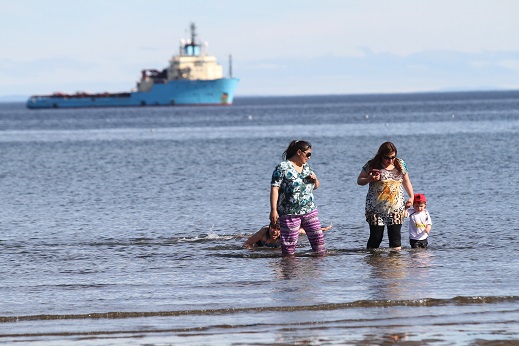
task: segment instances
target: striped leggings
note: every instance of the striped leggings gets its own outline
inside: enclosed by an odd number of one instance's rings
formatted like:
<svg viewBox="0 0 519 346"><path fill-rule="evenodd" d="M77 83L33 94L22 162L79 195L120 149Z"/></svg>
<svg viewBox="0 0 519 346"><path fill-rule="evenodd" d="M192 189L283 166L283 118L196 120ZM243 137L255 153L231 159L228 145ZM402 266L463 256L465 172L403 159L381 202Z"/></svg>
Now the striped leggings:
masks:
<svg viewBox="0 0 519 346"><path fill-rule="evenodd" d="M280 235L282 251L283 254L294 254L298 239L300 227L305 230L313 251L319 253L323 253L326 251L324 242L324 238L320 222L318 218L318 210L316 209L311 212L303 215L282 215L279 217L280 225Z"/></svg>

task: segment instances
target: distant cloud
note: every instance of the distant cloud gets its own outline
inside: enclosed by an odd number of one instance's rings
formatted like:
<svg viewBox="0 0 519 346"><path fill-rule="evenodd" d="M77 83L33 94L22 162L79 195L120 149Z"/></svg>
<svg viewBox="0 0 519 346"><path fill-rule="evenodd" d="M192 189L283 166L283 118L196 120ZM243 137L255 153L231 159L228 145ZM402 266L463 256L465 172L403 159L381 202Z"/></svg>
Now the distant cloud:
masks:
<svg viewBox="0 0 519 346"><path fill-rule="evenodd" d="M157 47L153 47L149 46L150 47L139 47L138 50L140 51L151 52L155 52L162 51L162 49Z"/></svg>
<svg viewBox="0 0 519 346"><path fill-rule="evenodd" d="M503 68L507 70L515 71L519 71L519 55L517 59L508 59L500 60L500 57L497 58L492 60L482 60L472 61L471 60L470 65L477 68L489 68L496 67Z"/></svg>
<svg viewBox="0 0 519 346"><path fill-rule="evenodd" d="M271 70L285 68L285 65L283 65L272 63L261 63L255 66L259 69L266 70L264 69Z"/></svg>
<svg viewBox="0 0 519 346"><path fill-rule="evenodd" d="M341 57L325 55L319 58L305 59L288 58L284 59L254 61L236 63L235 74L241 78L238 94L253 95L267 92L289 94L338 94L361 93L441 91L448 90L508 89L512 88L519 89L519 75L510 72L519 71L519 52L479 52L473 53L449 51L429 50L405 56L399 56L392 54L371 52L362 57Z"/></svg>
<svg viewBox="0 0 519 346"><path fill-rule="evenodd" d="M500 60L499 65L511 70L519 71L519 59L515 60L507 60L501 61Z"/></svg>

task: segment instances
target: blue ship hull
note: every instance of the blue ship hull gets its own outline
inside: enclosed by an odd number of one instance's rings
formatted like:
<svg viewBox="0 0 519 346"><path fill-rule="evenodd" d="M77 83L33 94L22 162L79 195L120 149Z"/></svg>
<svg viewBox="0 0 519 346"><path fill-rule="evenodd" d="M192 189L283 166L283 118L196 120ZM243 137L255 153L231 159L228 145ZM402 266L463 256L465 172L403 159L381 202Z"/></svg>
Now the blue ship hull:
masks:
<svg viewBox="0 0 519 346"><path fill-rule="evenodd" d="M150 90L145 92L141 91L121 93L87 94L86 93L69 95L58 94L41 96L31 96L25 105L30 109L53 108L109 107L158 106L166 106L211 105L231 105L233 101L234 95L239 79L235 78L222 78L214 80L173 80L162 84L158 83L154 84Z"/></svg>

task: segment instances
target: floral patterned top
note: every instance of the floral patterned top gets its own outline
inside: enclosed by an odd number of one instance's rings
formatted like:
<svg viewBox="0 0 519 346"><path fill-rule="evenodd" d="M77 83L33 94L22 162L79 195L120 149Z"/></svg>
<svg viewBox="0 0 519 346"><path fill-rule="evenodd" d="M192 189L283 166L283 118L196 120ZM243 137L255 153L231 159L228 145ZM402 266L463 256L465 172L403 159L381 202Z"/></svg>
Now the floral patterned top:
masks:
<svg viewBox="0 0 519 346"><path fill-rule="evenodd" d="M404 177L408 171L406 164L402 159L398 159L402 168L402 172L398 172L395 166L392 170L380 169L381 181L370 182L366 199L366 220L369 224L383 226L383 225L402 224L405 216L405 201L404 190L402 182ZM369 172L368 162L362 168L364 172Z"/></svg>
<svg viewBox="0 0 519 346"><path fill-rule="evenodd" d="M301 215L309 213L317 208L313 200L313 192L315 185L312 179L306 179L313 171L308 164L304 164L301 174L298 172L290 161L286 160L277 165L272 175L271 186L275 186L279 187L279 191L277 209L279 215Z"/></svg>

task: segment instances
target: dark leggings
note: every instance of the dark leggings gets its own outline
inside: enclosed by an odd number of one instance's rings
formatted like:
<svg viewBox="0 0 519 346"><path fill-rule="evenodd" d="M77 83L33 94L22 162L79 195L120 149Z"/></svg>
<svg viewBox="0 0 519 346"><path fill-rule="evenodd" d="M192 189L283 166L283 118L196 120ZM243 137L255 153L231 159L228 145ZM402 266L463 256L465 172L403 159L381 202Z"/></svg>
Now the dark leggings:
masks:
<svg viewBox="0 0 519 346"><path fill-rule="evenodd" d="M370 249L375 248L379 248L383 238L384 226L369 225L370 229L370 236L367 244L367 248ZM401 246L401 230L402 224L387 225L388 233L389 243L389 247L393 248Z"/></svg>
<svg viewBox="0 0 519 346"><path fill-rule="evenodd" d="M410 244L412 248L426 248L428 247L428 243L427 239L419 240L410 239Z"/></svg>

